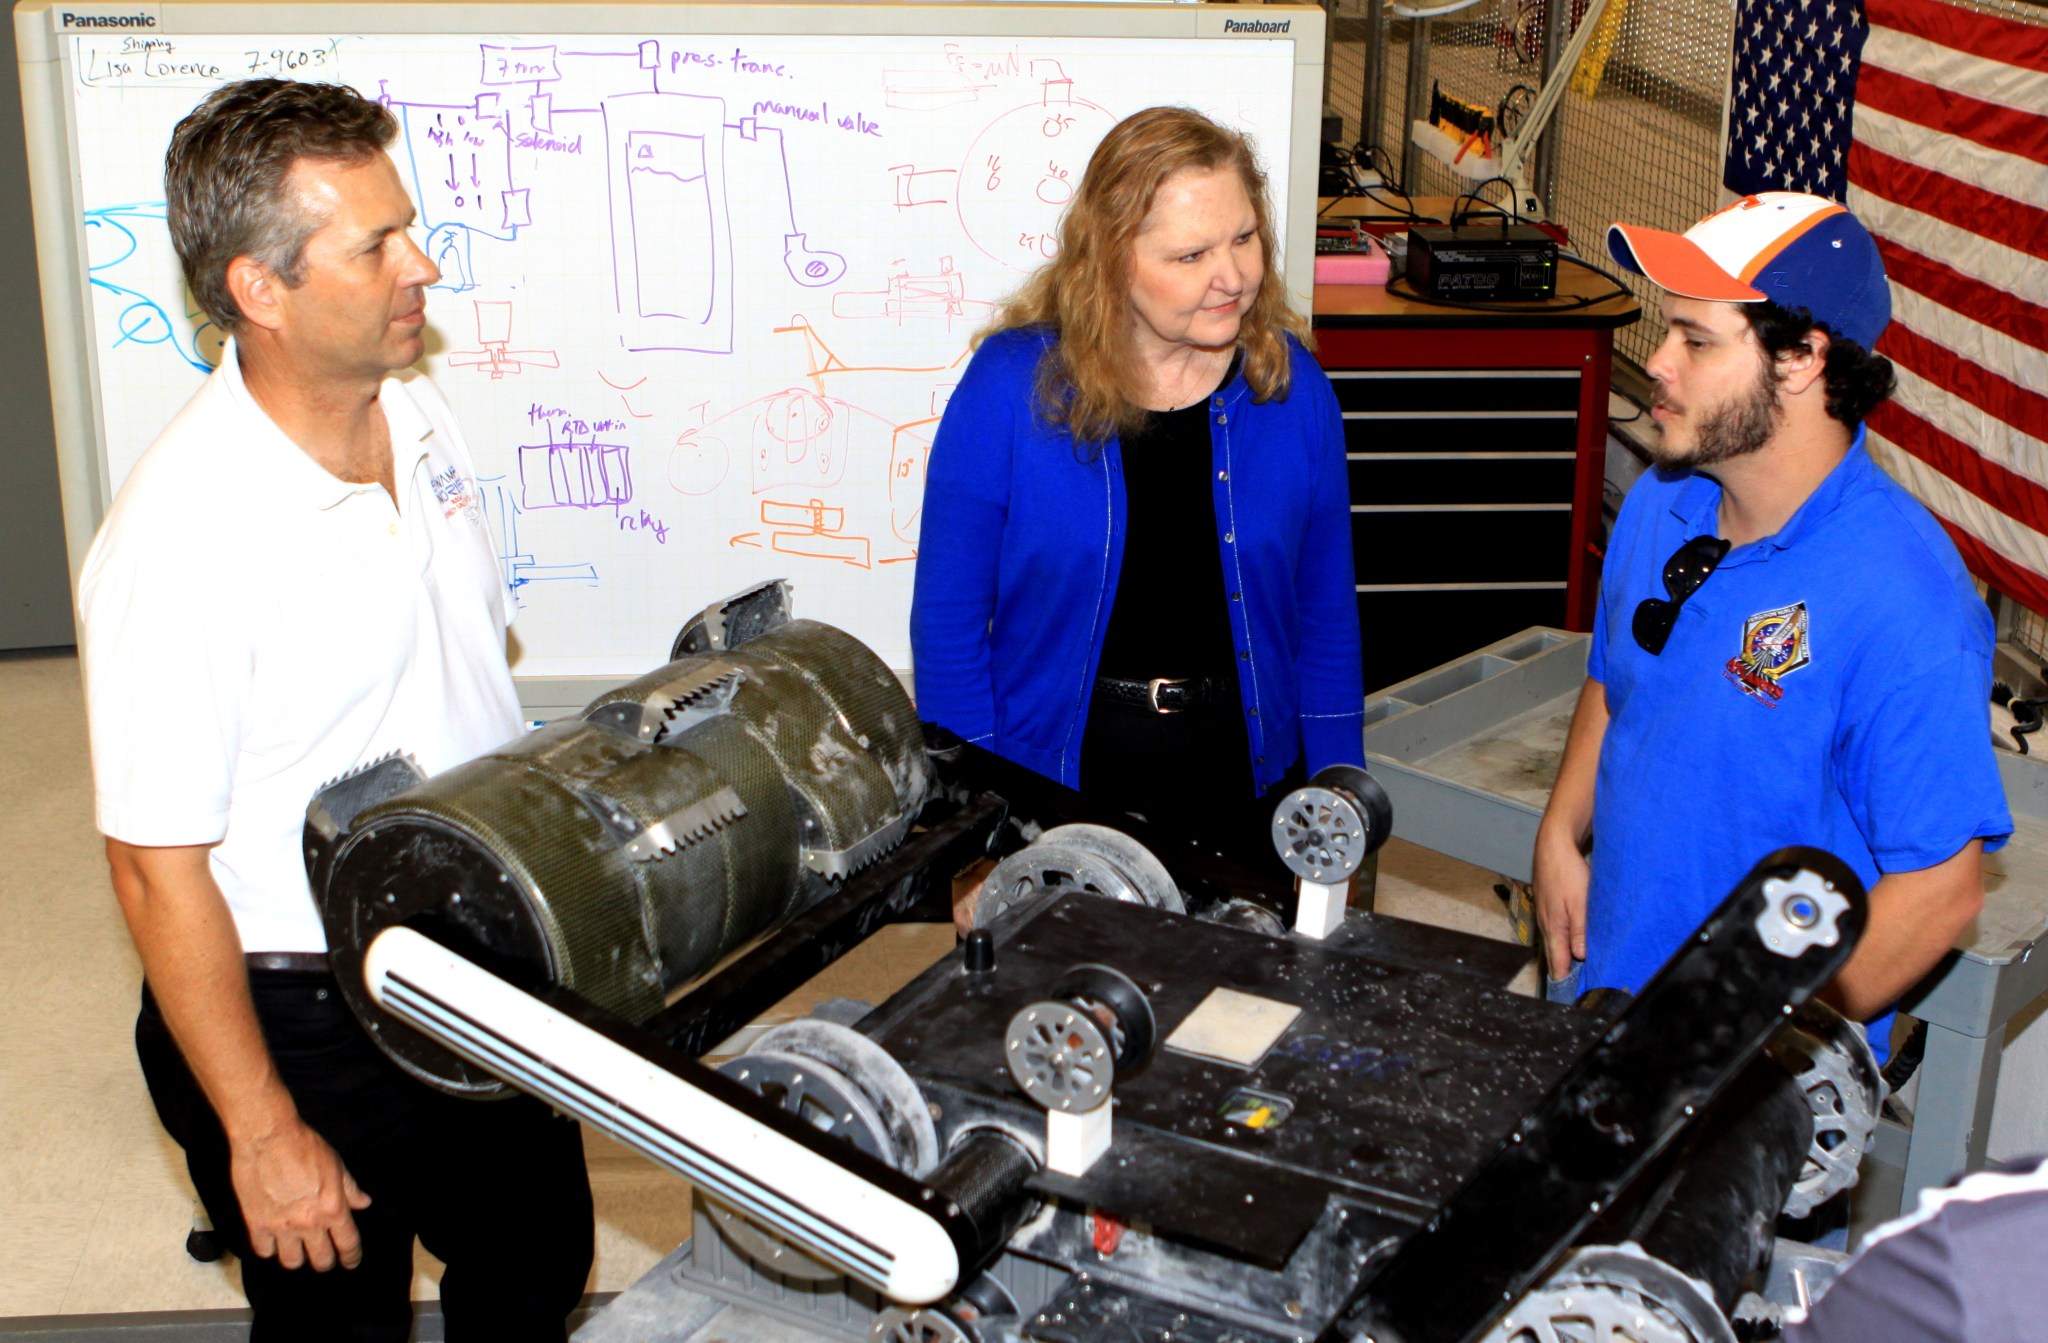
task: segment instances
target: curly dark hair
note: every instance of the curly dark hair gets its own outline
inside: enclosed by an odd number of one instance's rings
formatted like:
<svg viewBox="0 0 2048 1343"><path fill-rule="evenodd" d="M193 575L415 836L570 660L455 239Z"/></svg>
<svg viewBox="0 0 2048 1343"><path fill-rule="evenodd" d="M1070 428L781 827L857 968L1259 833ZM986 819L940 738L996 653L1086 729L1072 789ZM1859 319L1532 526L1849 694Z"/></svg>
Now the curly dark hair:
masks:
<svg viewBox="0 0 2048 1343"><path fill-rule="evenodd" d="M303 283L304 246L325 221L307 214L286 192L285 183L295 162L302 158L354 161L377 155L395 138L398 123L388 109L345 86L265 78L239 81L217 88L176 126L165 159L165 186L169 229L192 296L217 326L232 333L243 320L225 281L227 267L236 257L252 256L291 287Z"/></svg>
<svg viewBox="0 0 2048 1343"><path fill-rule="evenodd" d="M1825 323L1815 321L1806 309L1793 310L1767 300L1741 305L1772 369L1780 355L1796 352L1812 352L1808 334L1816 329L1827 335L1829 342L1823 372L1827 414L1850 427L1859 424L1894 392L1896 380L1892 362L1833 332Z"/></svg>

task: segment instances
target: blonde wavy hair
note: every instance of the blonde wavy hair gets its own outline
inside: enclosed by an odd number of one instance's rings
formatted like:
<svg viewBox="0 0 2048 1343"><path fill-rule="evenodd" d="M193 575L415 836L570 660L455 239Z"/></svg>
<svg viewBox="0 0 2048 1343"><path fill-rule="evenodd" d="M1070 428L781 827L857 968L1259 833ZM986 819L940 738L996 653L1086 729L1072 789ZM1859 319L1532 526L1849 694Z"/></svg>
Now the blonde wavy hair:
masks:
<svg viewBox="0 0 2048 1343"><path fill-rule="evenodd" d="M1059 340L1039 364L1034 399L1046 422L1065 427L1078 443L1100 443L1143 422L1130 300L1135 239L1163 182L1182 171L1236 170L1254 208L1265 278L1240 327L1243 373L1257 400L1285 399L1291 382L1287 332L1310 345L1309 324L1290 307L1274 271L1275 246L1266 182L1246 138L1185 107L1155 107L1134 114L1117 124L1097 147L1059 227L1059 253L998 308L990 325L975 337L975 343L1004 330L1050 326Z"/></svg>

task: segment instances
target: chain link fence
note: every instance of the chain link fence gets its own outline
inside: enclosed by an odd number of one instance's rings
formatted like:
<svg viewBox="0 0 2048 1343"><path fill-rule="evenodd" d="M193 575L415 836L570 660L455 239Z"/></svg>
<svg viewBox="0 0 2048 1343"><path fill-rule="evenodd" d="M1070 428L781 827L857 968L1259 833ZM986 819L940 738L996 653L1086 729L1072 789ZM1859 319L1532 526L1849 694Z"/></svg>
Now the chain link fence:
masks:
<svg viewBox="0 0 2048 1343"><path fill-rule="evenodd" d="M1682 230L1719 205L1724 112L1734 10L1728 0L1610 0L1600 26L1543 137L1552 156L1551 217L1569 230L1575 251L1608 270L1604 232L1615 219ZM1421 116L1426 117L1430 80L1447 94L1495 111L1510 132L1543 83L1546 16L1544 0L1484 0L1454 15L1425 22L1385 14L1379 41L1374 38L1362 0L1339 0L1325 95L1326 113L1343 117L1345 145L1373 147L1377 163L1411 195L1457 195L1471 184L1407 141L1404 96L1418 31L1427 35ZM1645 320L1618 333L1617 352L1640 365L1664 336L1654 290L1636 276L1624 276L1644 302ZM1381 107L1366 108L1368 61L1376 50L1383 60ZM1495 185L1489 195L1505 202L1506 189ZM1584 0L1574 0L1574 21L1584 13Z"/></svg>
<svg viewBox="0 0 2048 1343"><path fill-rule="evenodd" d="M1960 8L2026 23L2048 26L2048 0L1949 0Z"/></svg>
<svg viewBox="0 0 2048 1343"><path fill-rule="evenodd" d="M1719 205L1726 94L1735 9L1731 0L1612 0L1546 135L1552 146L1551 216L1569 229L1576 251L1607 269L1603 232L1616 219L1682 230ZM1362 0L1337 0L1324 111L1343 118L1344 145L1373 148L1378 166L1412 195L1451 195L1468 185L1435 159L1407 145L1405 95L1409 62L1418 32L1427 33L1426 74L1447 93L1509 115L1503 124L1512 132L1515 103L1528 101L1542 84L1545 0L1485 0L1453 16L1421 23L1386 12L1375 35ZM1623 273L1644 304L1644 320L1617 333L1617 354L1640 367L1665 335L1653 286ZM1985 591L2000 613L2002 637L2048 664L2048 618ZM1952 0L1959 8L2048 27L2048 0ZM1384 62L1381 106L1367 108L1369 62L1376 51ZM1585 0L1572 0L1576 23ZM1420 115L1427 117L1427 82Z"/></svg>

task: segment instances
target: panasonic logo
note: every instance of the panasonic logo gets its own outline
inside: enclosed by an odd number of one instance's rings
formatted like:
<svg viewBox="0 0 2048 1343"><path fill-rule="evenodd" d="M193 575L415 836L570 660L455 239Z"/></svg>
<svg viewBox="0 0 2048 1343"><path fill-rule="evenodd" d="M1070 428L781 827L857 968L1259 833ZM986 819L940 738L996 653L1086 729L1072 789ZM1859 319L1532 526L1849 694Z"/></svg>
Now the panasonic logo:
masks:
<svg viewBox="0 0 2048 1343"><path fill-rule="evenodd" d="M159 24L155 14L143 13L117 14L76 14L66 11L61 13L60 27L64 29L132 29L136 28L153 29Z"/></svg>
<svg viewBox="0 0 2048 1343"><path fill-rule="evenodd" d="M1286 33L1290 31L1292 20L1248 20L1224 19L1224 29L1225 33Z"/></svg>

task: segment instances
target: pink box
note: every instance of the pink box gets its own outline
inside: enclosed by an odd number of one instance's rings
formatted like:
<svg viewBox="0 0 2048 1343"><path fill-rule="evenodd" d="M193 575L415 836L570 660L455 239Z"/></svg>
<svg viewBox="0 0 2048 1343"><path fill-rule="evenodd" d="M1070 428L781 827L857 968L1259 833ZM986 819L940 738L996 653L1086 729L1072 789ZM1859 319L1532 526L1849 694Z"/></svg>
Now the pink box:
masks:
<svg viewBox="0 0 2048 1343"><path fill-rule="evenodd" d="M1368 251L1318 254L1315 260L1314 282L1318 284L1384 285L1389 281L1390 263L1386 250L1368 239Z"/></svg>

